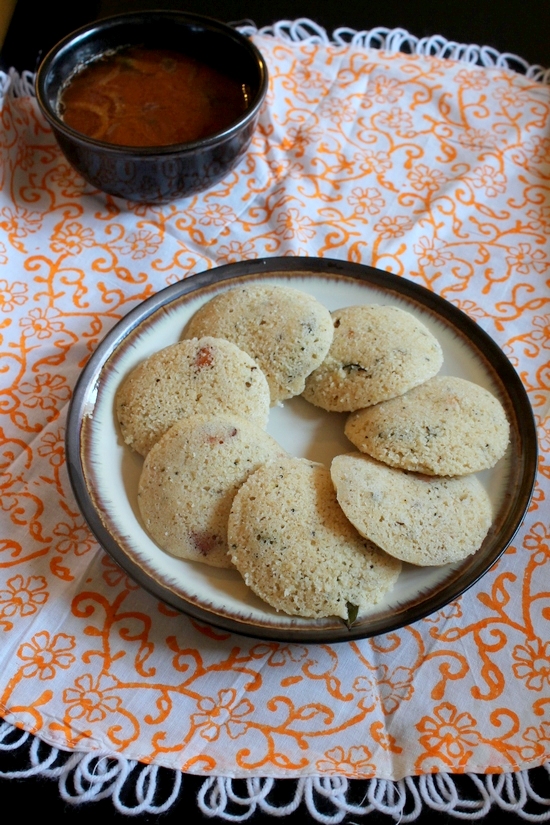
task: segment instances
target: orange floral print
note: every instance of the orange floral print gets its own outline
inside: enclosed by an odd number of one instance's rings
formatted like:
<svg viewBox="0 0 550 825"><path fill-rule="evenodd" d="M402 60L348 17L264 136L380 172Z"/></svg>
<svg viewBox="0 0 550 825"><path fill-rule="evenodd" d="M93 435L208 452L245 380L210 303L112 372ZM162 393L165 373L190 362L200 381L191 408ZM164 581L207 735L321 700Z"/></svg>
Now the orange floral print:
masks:
<svg viewBox="0 0 550 825"><path fill-rule="evenodd" d="M550 138L544 138L538 135L536 135L525 141L521 148L521 152L519 157L523 156L527 162L538 164L546 164L550 163Z"/></svg>
<svg viewBox="0 0 550 825"><path fill-rule="evenodd" d="M348 198L348 203L354 207L354 213L358 215L362 215L366 213L370 215L378 215L385 205L385 202L379 190L375 188L370 188L364 189L355 187Z"/></svg>
<svg viewBox="0 0 550 825"><path fill-rule="evenodd" d="M157 252L162 242L162 236L158 233L149 230L141 229L136 232L129 233L126 238L126 242L121 248L122 255L128 255L135 260L141 260Z"/></svg>
<svg viewBox="0 0 550 825"><path fill-rule="evenodd" d="M218 260L222 263L236 263L242 260L251 260L257 258L258 254L254 251L254 246L252 242L247 242L243 243L235 241L231 241L229 244L220 246L218 250Z"/></svg>
<svg viewBox="0 0 550 825"><path fill-rule="evenodd" d="M467 128L457 136L461 145L469 148L484 149L493 149L498 145L498 141L497 137L487 130L476 128Z"/></svg>
<svg viewBox="0 0 550 825"><path fill-rule="evenodd" d="M37 232L41 228L42 222L42 214L17 206L11 207L5 206L0 211L0 226L10 238L17 248L21 248L20 244L15 243L15 239L25 238L30 234Z"/></svg>
<svg viewBox="0 0 550 825"><path fill-rule="evenodd" d="M550 314L540 316L534 316L533 321L533 329L530 337L532 341L546 349L550 349Z"/></svg>
<svg viewBox="0 0 550 825"><path fill-rule="evenodd" d="M270 667L282 667L290 662L295 663L303 662L308 656L308 648L297 645L292 645L276 644L272 646L268 646L261 644L255 646L251 651L252 655L259 658L263 658L267 655L267 662Z"/></svg>
<svg viewBox="0 0 550 825"><path fill-rule="evenodd" d="M526 730L523 739L528 744L521 748L523 757L529 759L543 756L550 751L550 723L543 721L540 727L531 727Z"/></svg>
<svg viewBox="0 0 550 825"><path fill-rule="evenodd" d="M550 267L550 261L542 249L533 249L530 243L521 243L516 247L510 248L506 261L511 268L515 268L519 275L528 275L532 272L543 273L547 271Z"/></svg>
<svg viewBox="0 0 550 825"><path fill-rule="evenodd" d="M473 168L473 176L472 181L474 187L481 190L486 197L493 198L505 192L507 180L504 174L489 164Z"/></svg>
<svg viewBox="0 0 550 825"><path fill-rule="evenodd" d="M29 643L23 643L16 654L25 663L21 671L24 678L33 678L37 677L41 680L50 680L54 678L58 668L67 669L77 660L72 652L77 644L74 638L62 633L56 634L52 639L49 632L43 631L33 636Z"/></svg>
<svg viewBox="0 0 550 825"><path fill-rule="evenodd" d="M320 113L322 117L330 121L337 126L347 123L352 123L355 119L355 108L351 103L347 104L340 101L329 99L322 102Z"/></svg>
<svg viewBox="0 0 550 825"><path fill-rule="evenodd" d="M230 222L235 220L235 215L231 207L225 205L213 204L206 207L197 207L196 212L199 216L199 223L206 226L223 226Z"/></svg>
<svg viewBox="0 0 550 825"><path fill-rule="evenodd" d="M486 74L478 69L460 69L457 73L454 80L465 89L481 90L485 88L489 85L490 81Z"/></svg>
<svg viewBox="0 0 550 825"><path fill-rule="evenodd" d="M391 159L388 153L383 151L364 150L354 156L353 160L359 164L361 171L365 174L372 173L378 176L382 175L382 173L391 169L392 165Z"/></svg>
<svg viewBox="0 0 550 825"><path fill-rule="evenodd" d="M304 172L304 168L302 164L285 159L281 160L270 160L268 165L272 173L277 180L286 177L297 179L303 178Z"/></svg>
<svg viewBox="0 0 550 825"><path fill-rule="evenodd" d="M20 391L23 398L23 403L25 407L32 408L39 407L40 409L48 411L55 411L58 407L69 399L71 395L71 390L63 376L43 373L35 377L34 383L24 382L20 385Z"/></svg>
<svg viewBox="0 0 550 825"><path fill-rule="evenodd" d="M550 234L550 206L542 206L541 208L529 209L526 211L526 215L530 220L527 227L536 232L540 231L546 234Z"/></svg>
<svg viewBox="0 0 550 825"><path fill-rule="evenodd" d="M22 170L27 171L32 168L35 158L35 147L30 145L20 144L18 148L16 161L16 165L21 167Z"/></svg>
<svg viewBox="0 0 550 825"><path fill-rule="evenodd" d="M520 108L526 104L526 98L524 93L522 90L509 86L502 86L496 88L493 93L493 97L505 108Z"/></svg>
<svg viewBox="0 0 550 825"><path fill-rule="evenodd" d="M109 674L101 674L98 678L94 679L91 674L84 674L74 680L74 687L66 689L63 694L63 700L66 704L68 718L76 720L83 719L89 723L95 723L103 721L107 716L119 710L122 704L121 697L113 695L108 692L117 687L116 681Z"/></svg>
<svg viewBox="0 0 550 825"><path fill-rule="evenodd" d="M299 127L289 127L281 145L283 149L292 151L293 155L298 158L302 157L307 150L309 146L316 144L322 138L323 134L322 130L317 126L313 124L309 124Z"/></svg>
<svg viewBox="0 0 550 825"><path fill-rule="evenodd" d="M314 237L315 233L312 219L309 216L300 214L298 209L292 207L287 211L279 214L275 232L285 240L290 240L295 238L302 242Z"/></svg>
<svg viewBox="0 0 550 825"><path fill-rule="evenodd" d="M446 180L446 176L440 171L436 169L430 169L426 164L418 164L407 176L411 183L412 188L418 191L435 192L439 190Z"/></svg>
<svg viewBox="0 0 550 825"><path fill-rule="evenodd" d="M93 189L67 163L32 99L2 89L0 205L0 603L0 710L7 720L68 750L103 749L137 761L214 776L263 777L401 777L430 772L504 772L546 764L550 758L550 606L549 602L550 532L547 514L550 497L550 207L548 200L550 149L550 85L505 69L365 47L258 34L252 36L267 59L271 87L249 150L232 172L208 191L162 204L127 203ZM120 319L164 288L226 264L272 257L316 256L374 266L446 298L496 340L520 376L533 409L539 442L535 493L511 544L486 574L462 595L421 620L368 639L332 644L290 643L247 638L182 615L142 588L101 548L79 510L70 481L73 466L65 457L65 419L75 384L91 354ZM448 372L468 365L451 358L444 365ZM338 277L326 296L339 301ZM126 453L131 475L141 462ZM185 563L169 558L172 571Z"/></svg>
<svg viewBox="0 0 550 825"><path fill-rule="evenodd" d="M435 613L428 616L423 619L424 622L436 624L454 619L458 619L462 617L462 607L460 601L454 601L445 607Z"/></svg>
<svg viewBox="0 0 550 825"><path fill-rule="evenodd" d="M379 222L374 225L374 231L379 234L380 238L388 240L389 239L403 237L413 226L411 219L405 216L397 216L393 217L384 216Z"/></svg>
<svg viewBox="0 0 550 825"><path fill-rule="evenodd" d="M434 708L434 713L432 717L423 717L416 727L420 734L420 743L427 751L438 755L447 766L460 767L466 763L474 747L480 742L480 736L476 726L476 722L468 712L459 712L456 707L449 703L443 703Z"/></svg>
<svg viewBox="0 0 550 825"><path fill-rule="evenodd" d="M536 522L533 526L524 540L524 546L530 550L535 551L535 558L540 565L550 560L550 526L541 522Z"/></svg>
<svg viewBox="0 0 550 825"><path fill-rule="evenodd" d="M375 766L369 761L373 756L365 745L351 747L346 751L340 745L326 752L324 758L317 761L316 766L317 770L322 773L328 773L336 775L355 776L364 776L373 775L375 771Z"/></svg>
<svg viewBox="0 0 550 825"><path fill-rule="evenodd" d="M217 700L210 697L202 697L197 703L200 712L191 715L191 721L194 726L199 729L200 734L205 740L212 741L217 740L224 730L233 740L246 732L247 726L242 717L249 716L254 710L252 703L246 699L237 701L237 692L233 689L219 691Z"/></svg>
<svg viewBox="0 0 550 825"><path fill-rule="evenodd" d="M57 333L64 331L64 325L61 314L56 311L51 312L37 308L31 309L27 317L22 318L20 324L26 337L35 337L41 340L48 339Z"/></svg>
<svg viewBox="0 0 550 825"><path fill-rule="evenodd" d="M94 247L94 232L89 228L83 226L77 222L71 222L66 225L59 227L52 236L51 247L54 252L72 255L78 255L82 253L84 249Z"/></svg>
<svg viewBox="0 0 550 825"><path fill-rule="evenodd" d="M27 301L28 291L27 285L21 282L16 281L10 284L5 280L0 280L0 312L7 313L11 313L17 306L21 306Z"/></svg>
<svg viewBox="0 0 550 825"><path fill-rule="evenodd" d="M50 177L52 182L57 185L65 197L77 197L81 195L85 187L85 182L73 168L61 162L52 172Z"/></svg>
<svg viewBox="0 0 550 825"><path fill-rule="evenodd" d="M413 127L413 121L410 113L397 106L389 110L381 111L377 118L377 123L381 128L390 130L400 136L408 136Z"/></svg>
<svg viewBox="0 0 550 825"><path fill-rule="evenodd" d="M57 467L61 466L65 462L64 441L64 431L59 430L56 432L45 432L41 437L41 444L38 448L38 454L42 457L48 459L50 463Z"/></svg>
<svg viewBox="0 0 550 825"><path fill-rule="evenodd" d="M377 76L372 79L372 83L367 90L367 98L372 98L378 103L395 103L403 96L404 92L400 84L396 79L383 76Z"/></svg>
<svg viewBox="0 0 550 825"><path fill-rule="evenodd" d="M122 586L129 590L135 590L139 587L135 582L128 578L121 567L114 562L109 556L103 554L101 561L102 566L105 568L102 575L103 579L109 587L113 587Z"/></svg>
<svg viewBox="0 0 550 825"><path fill-rule="evenodd" d="M370 676L359 676L353 683L354 689L360 693L365 692L379 702L384 714L388 715L395 712L402 702L410 699L413 693L412 683L413 679L413 671L409 668L399 667L392 671L385 664L378 667L375 673Z"/></svg>
<svg viewBox="0 0 550 825"><path fill-rule="evenodd" d="M294 80L297 87L301 89L310 89L322 91L326 90L327 86L327 81L323 74L316 71L312 71L309 67L303 66L298 66Z"/></svg>
<svg viewBox="0 0 550 825"><path fill-rule="evenodd" d="M70 523L66 522L60 522L53 528L53 533L57 538L55 545L56 551L62 554L72 553L77 556L82 556L95 548L95 543L88 529L81 520L74 520Z"/></svg>
<svg viewBox="0 0 550 825"><path fill-rule="evenodd" d="M448 261L452 258L452 253L448 250L444 249L442 245L436 243L433 239L424 236L419 239L418 243L413 246L414 251L418 257L418 261L419 265L424 267L429 266L440 267L445 266Z"/></svg>
<svg viewBox="0 0 550 825"><path fill-rule="evenodd" d="M516 646L512 652L512 657L515 661L513 665L513 670L518 679L524 681L526 687L530 690L541 691L545 688L550 687L550 642L543 643L540 639L535 640L527 640L526 644Z"/></svg>
<svg viewBox="0 0 550 825"><path fill-rule="evenodd" d="M0 591L0 616L5 617L13 617L17 615L28 617L37 613L40 606L44 605L48 599L47 582L43 576L31 576L26 579L19 574L12 577L6 581L6 588Z"/></svg>

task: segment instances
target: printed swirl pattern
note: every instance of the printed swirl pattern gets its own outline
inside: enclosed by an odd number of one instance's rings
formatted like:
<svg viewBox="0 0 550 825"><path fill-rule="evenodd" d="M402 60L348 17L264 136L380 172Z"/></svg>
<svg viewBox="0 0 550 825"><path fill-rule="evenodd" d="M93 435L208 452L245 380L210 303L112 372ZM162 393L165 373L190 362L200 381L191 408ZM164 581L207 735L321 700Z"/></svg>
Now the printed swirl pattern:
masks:
<svg viewBox="0 0 550 825"><path fill-rule="evenodd" d="M288 43L260 33L254 38L268 61L271 76L269 98L247 159L216 188L196 197L152 208L116 200L92 190L64 161L32 98L7 95L2 109L0 203L1 510L0 565L0 708L4 719L61 748L109 752L198 774L283 777L318 774L394 778L430 772L501 772L540 765L550 757L550 363L550 88L505 69L480 68L442 59L312 43ZM497 340L520 374L534 408L540 440L540 469L530 510L510 549L477 585L438 613L386 636L332 646L264 643L205 627L163 606L129 580L100 549L83 520L70 489L64 455L64 431L68 401L83 365L106 332L133 307L165 286L216 265L274 255L337 257L388 270L432 289L469 314Z"/></svg>

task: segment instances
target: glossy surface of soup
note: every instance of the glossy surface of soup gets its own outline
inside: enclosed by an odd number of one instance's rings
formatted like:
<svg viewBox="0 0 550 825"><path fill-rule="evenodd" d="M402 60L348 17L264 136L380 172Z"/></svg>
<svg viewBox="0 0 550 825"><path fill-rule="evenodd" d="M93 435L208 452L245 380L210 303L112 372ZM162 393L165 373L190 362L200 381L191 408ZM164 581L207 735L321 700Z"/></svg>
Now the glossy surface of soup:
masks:
<svg viewBox="0 0 550 825"><path fill-rule="evenodd" d="M168 145L195 141L224 129L237 119L247 108L247 90L241 83L192 57L173 51L132 47L103 57L88 64L73 77L62 92L59 103L59 114L68 126L92 138L113 144L139 147Z"/></svg>

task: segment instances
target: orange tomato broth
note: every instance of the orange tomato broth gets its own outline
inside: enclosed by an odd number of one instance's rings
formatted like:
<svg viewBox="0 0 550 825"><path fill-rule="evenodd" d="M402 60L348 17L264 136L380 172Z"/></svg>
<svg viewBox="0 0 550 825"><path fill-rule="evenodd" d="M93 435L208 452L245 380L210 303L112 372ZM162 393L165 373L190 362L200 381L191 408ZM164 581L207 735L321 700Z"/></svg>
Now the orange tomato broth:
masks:
<svg viewBox="0 0 550 825"><path fill-rule="evenodd" d="M198 140L224 129L237 119L247 108L247 90L245 85L190 56L169 50L131 47L102 57L88 64L72 77L60 96L59 111L64 122L75 130L92 138L118 145L142 147L170 145Z"/></svg>

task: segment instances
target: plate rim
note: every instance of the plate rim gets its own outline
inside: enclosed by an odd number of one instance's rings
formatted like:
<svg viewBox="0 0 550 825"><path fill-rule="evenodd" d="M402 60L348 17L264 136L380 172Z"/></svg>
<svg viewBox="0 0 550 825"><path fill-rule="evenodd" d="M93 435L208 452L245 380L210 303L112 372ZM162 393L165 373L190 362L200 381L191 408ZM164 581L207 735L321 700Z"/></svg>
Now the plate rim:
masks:
<svg viewBox="0 0 550 825"><path fill-rule="evenodd" d="M65 442L66 463L71 487L82 516L99 544L131 578L153 596L184 615L227 632L269 641L322 643L327 644L357 640L395 631L435 613L470 589L493 567L510 545L519 529L532 499L537 477L538 442L534 413L526 390L516 370L496 341L465 312L426 287L394 273L346 260L305 256L280 257L274 256L214 266L163 288L140 303L115 323L100 341L77 378L68 409ZM256 279L278 273L292 279L293 273L302 278L308 273L320 277L324 275L363 281L414 301L451 325L480 350L505 388L517 418L517 431L522 447L523 460L521 482L515 489L514 504L502 526L503 540L484 562L473 566L458 587L455 577L429 599L397 613L394 621L374 622L368 629L359 625L349 627L344 623L336 629L288 624L284 629L257 625L218 615L209 609L191 604L181 605L181 597L165 584L155 581L124 553L103 522L93 503L87 484L82 455L82 433L90 389L97 389L103 369L118 347L142 322L177 299L215 285L242 279Z"/></svg>

